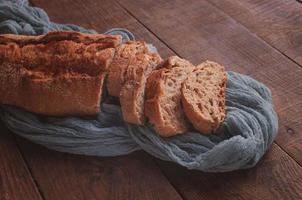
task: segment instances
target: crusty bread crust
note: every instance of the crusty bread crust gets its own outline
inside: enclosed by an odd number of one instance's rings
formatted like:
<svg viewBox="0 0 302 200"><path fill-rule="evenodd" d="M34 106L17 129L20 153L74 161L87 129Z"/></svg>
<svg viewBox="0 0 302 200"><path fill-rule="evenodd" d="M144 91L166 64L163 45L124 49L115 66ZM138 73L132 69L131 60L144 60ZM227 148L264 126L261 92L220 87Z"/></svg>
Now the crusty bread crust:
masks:
<svg viewBox="0 0 302 200"><path fill-rule="evenodd" d="M193 67L192 63L191 63L187 60L181 58L177 56L171 56L167 58L162 64L162 68L170 69L176 67Z"/></svg>
<svg viewBox="0 0 302 200"><path fill-rule="evenodd" d="M115 46L119 45L121 42L121 36L114 35L94 34L86 34L78 32L72 31L53 31L55 32L50 32L44 35L34 36L21 35L9 34L4 34L0 35L0 44L5 44L14 43L20 46L30 45L45 44L53 42L68 41L72 41L76 43L79 43L87 45L96 43L101 44L105 47L109 48Z"/></svg>
<svg viewBox="0 0 302 200"><path fill-rule="evenodd" d="M188 62L182 62L178 61L177 64L171 65L163 65L167 67L167 68L160 69L152 72L147 81L146 88L145 115L149 120L150 123L153 124L155 129L158 134L164 137L172 136L177 134L181 134L187 131L189 127L189 124L186 119L183 112L181 105L181 91L180 91L182 82L186 79L187 75L193 70L193 65ZM173 57L175 58L170 58L171 61L180 60L180 58Z"/></svg>
<svg viewBox="0 0 302 200"><path fill-rule="evenodd" d="M213 133L219 126L223 121L225 117L225 95L227 76L224 67L214 62L208 61L198 65L183 84L182 87L182 102L185 113L187 117L196 129L202 133L207 134Z"/></svg>
<svg viewBox="0 0 302 200"><path fill-rule="evenodd" d="M109 71L107 82L107 87L109 95L117 97L119 97L121 89L125 82L125 78L127 69L131 60L139 54L144 53L148 53L148 49L146 43L141 41L130 41L128 42L123 44L118 47L115 55L111 65Z"/></svg>
<svg viewBox="0 0 302 200"><path fill-rule="evenodd" d="M24 108L29 111L47 115L65 116L66 115L93 115L99 112L103 84L106 72L114 55L116 46L120 44L121 40L120 36L91 35L74 32L54 32L41 36L0 35L0 93L2 94L0 98L0 103L12 105Z"/></svg>
<svg viewBox="0 0 302 200"><path fill-rule="evenodd" d="M23 108L32 112L50 115L59 116L74 115L72 116L89 115L94 115L99 114L101 97L105 75L101 74L94 77L82 75L75 75L67 74L55 79L33 79L30 74L22 76L22 84L20 87L19 99L18 105L22 105Z"/></svg>
<svg viewBox="0 0 302 200"><path fill-rule="evenodd" d="M139 54L131 60L126 73L126 81L121 90L120 95L120 101L124 120L129 123L137 124L139 125L143 125L145 120L144 119L144 106L145 88L146 80L149 75L158 65L162 60L158 53L154 53L152 54Z"/></svg>

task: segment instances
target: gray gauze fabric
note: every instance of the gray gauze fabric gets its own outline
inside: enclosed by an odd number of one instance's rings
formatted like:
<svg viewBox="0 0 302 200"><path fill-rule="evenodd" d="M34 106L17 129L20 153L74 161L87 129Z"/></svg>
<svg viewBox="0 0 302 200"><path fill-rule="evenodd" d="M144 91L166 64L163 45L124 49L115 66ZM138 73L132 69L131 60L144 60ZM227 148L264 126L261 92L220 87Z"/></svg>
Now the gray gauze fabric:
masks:
<svg viewBox="0 0 302 200"><path fill-rule="evenodd" d="M161 138L156 134L151 125L139 126L127 124L123 121L120 106L102 103L100 114L95 119L74 117L60 118L40 116L14 107L1 105L0 115L1 119L8 129L20 136L54 150L76 154L104 156L111 156L124 155L142 149L154 156L161 159L175 162L190 169L196 169L209 172L222 172L253 167L272 143L278 131L278 120L272 104L272 99L270 91L266 86L247 76L232 72L228 72L228 78L226 94L227 118L215 134L206 136L196 132L191 132L169 138ZM0 29L3 33L28 34L41 34L53 30L75 30L83 32L94 32L74 25L63 25L50 22L45 12L41 9L28 6L26 1L7 2L0 0ZM107 34L121 34L124 41L135 38L132 34L123 29L113 29Z"/></svg>

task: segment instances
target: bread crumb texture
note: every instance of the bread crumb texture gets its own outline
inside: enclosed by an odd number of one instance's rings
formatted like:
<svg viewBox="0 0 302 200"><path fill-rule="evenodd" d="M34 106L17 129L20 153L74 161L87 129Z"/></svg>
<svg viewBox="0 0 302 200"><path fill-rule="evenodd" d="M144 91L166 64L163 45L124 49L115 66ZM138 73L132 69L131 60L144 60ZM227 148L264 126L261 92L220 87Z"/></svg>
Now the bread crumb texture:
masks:
<svg viewBox="0 0 302 200"><path fill-rule="evenodd" d="M151 124L153 124L155 129L158 134L164 137L172 136L177 134L181 134L187 131L189 127L189 124L184 115L181 103L181 87L182 83L186 80L187 76L193 71L194 67L191 63L181 58L174 56L167 59L167 61L163 65L164 68L152 72L147 81L146 90L145 114Z"/></svg>
<svg viewBox="0 0 302 200"><path fill-rule="evenodd" d="M227 76L224 67L215 62L207 61L197 66L184 82L181 91L182 101L185 113L188 118L195 128L202 133L207 134L213 133L219 126L223 121L225 117L225 95Z"/></svg>
<svg viewBox="0 0 302 200"><path fill-rule="evenodd" d="M129 123L131 123L139 125L143 125L145 121L144 112L145 88L147 78L153 70L157 69L161 65L159 65L162 61L161 57L156 53L141 53L131 58L130 62L125 75L125 83L122 88L120 94L120 101L124 120Z"/></svg>

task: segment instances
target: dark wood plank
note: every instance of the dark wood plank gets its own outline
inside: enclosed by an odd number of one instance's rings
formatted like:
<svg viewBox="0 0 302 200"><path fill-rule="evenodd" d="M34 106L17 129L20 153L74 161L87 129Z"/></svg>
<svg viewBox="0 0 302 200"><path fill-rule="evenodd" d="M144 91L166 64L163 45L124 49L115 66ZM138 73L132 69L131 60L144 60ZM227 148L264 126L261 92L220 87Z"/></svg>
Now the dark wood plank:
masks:
<svg viewBox="0 0 302 200"><path fill-rule="evenodd" d="M65 154L47 150L36 145L26 142L20 138L19 142L22 152L45 199L182 199L159 169L152 159L142 152L114 158L105 158L80 156ZM36 6L41 7L49 13L50 18L61 23L75 23L89 28L93 28L100 32L102 32L112 27L126 27L132 31L140 38L145 38L160 47L164 46L151 34L145 29L134 19L130 16L116 3L108 1L74 1L70 0L58 1L47 1L33 0L32 3ZM166 48L159 49L163 55L172 54L170 50Z"/></svg>
<svg viewBox="0 0 302 200"><path fill-rule="evenodd" d="M256 34L264 40L302 66L302 3L298 1L292 0L228 0L224 1L216 0L207 0L209 1L249 29L252 32Z"/></svg>
<svg viewBox="0 0 302 200"><path fill-rule="evenodd" d="M155 2L151 0L140 1L132 0L118 0L121 4L147 27L176 52L180 55L190 60L195 64L207 59L213 60L221 63L226 66L228 70L232 70L246 74L264 83L270 87L272 91L276 109L279 116L280 125L279 134L277 138L277 143L293 157L297 161L302 165L302 126L301 122L302 116L302 86L301 82L302 70L299 66L284 56L258 37L251 33L244 27L211 4L204 0L197 1L191 0L184 1L178 0L159 0Z"/></svg>
<svg viewBox="0 0 302 200"><path fill-rule="evenodd" d="M21 199L28 200L37 200L42 199L28 169L27 168L16 144L14 139L10 133L4 128L2 124L0 124L0 185L0 199L3 200Z"/></svg>
<svg viewBox="0 0 302 200"><path fill-rule="evenodd" d="M100 1L88 0L77 0L73 1L69 0L63 0L61 1L57 0L53 1L43 0L32 0L31 2L36 6L43 8L47 12L50 17L52 21L60 23L72 23L88 28L93 29L101 33L106 31L111 28L119 27L126 28L132 32L135 36L137 40L143 40L147 42L151 42L157 47L159 52L163 57L167 57L168 55L172 55L173 52L164 45L151 33L120 7L115 1L105 0Z"/></svg>
<svg viewBox="0 0 302 200"><path fill-rule="evenodd" d="M274 200L278 199L287 200L297 200L302 199L302 168L281 150L275 143L270 150L256 167L251 169L219 174L211 173L203 173L199 171L193 170L190 171L171 163L160 161L158 161L164 172L177 189L186 199L195 200L267 200Z"/></svg>
<svg viewBox="0 0 302 200"><path fill-rule="evenodd" d="M37 181L45 199L69 199L71 200L86 199L92 200L97 199L135 199L139 200L144 199L181 199L178 194L163 175L152 159L142 152L138 152L125 156L121 156L113 158L106 158L83 156L77 156L69 154L52 151L40 146L28 142L20 138L22 149L25 154L33 175Z"/></svg>

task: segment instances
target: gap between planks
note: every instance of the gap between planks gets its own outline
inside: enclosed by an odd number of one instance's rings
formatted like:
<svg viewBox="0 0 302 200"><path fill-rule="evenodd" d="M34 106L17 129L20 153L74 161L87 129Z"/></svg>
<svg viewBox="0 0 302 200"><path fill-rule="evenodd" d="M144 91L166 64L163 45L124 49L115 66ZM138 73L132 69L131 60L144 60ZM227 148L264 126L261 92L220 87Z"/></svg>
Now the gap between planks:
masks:
<svg viewBox="0 0 302 200"><path fill-rule="evenodd" d="M166 47L176 55L179 56L181 56L172 48L163 40L158 36L147 26L140 20L134 15L125 7L117 0L114 0L117 4L119 6L127 13L140 24L149 32L161 42L166 46L164 47Z"/></svg>
<svg viewBox="0 0 302 200"><path fill-rule="evenodd" d="M22 183L23 179L27 181L27 177L29 182L27 183L31 190L26 190L33 196L29 198L35 197L34 198L45 200L44 199L41 193L37 184L36 183L27 163L22 154L21 150L18 145L14 134L7 129L4 124L0 121L0 127L1 137L4 137L3 143L4 142L8 141L9 145L12 145L13 149L9 149L12 151L6 153L11 153L10 157L15 157L17 154L17 161L19 162L10 162L10 164L14 164L14 165L11 170L19 171L17 172L20 173L20 169L23 169L25 174L22 175L22 180L20 180ZM29 197L28 194L23 194L23 198L27 199ZM11 181L12 180L19 177L10 177ZM19 189L20 192L23 192L23 189L17 188L14 189ZM14 184L10 184L9 183L10 187L14 187ZM19 195L18 191L14 194ZM18 183L18 185L22 186L22 184ZM10 196L9 196L3 198L10 198ZM9 174L7 174L3 176L7 176ZM1 179L1 175L0 178Z"/></svg>
<svg viewBox="0 0 302 200"><path fill-rule="evenodd" d="M15 142L22 159L24 163L26 169L29 173L31 177L31 179L33 183L35 186L35 187L40 195L40 196L42 200L46 200L42 191L39 185L32 172L32 170L29 164L22 151L20 150L22 150L19 143L20 142L22 141L20 140L19 136L15 135L15 134L8 130L9 133L12 134L13 134L13 139Z"/></svg>
<svg viewBox="0 0 302 200"><path fill-rule="evenodd" d="M266 41L266 40L256 33L251 31L250 30L246 25L235 18L229 14L219 7L214 3L209 0L204 0L206 1L214 7L219 10L227 16L238 24L239 24L251 34L253 35L260 40L261 40L269 46L276 50L277 51L289 60L296 64L297 65L302 68L302 65L293 59L284 52L280 50L280 49Z"/></svg>

